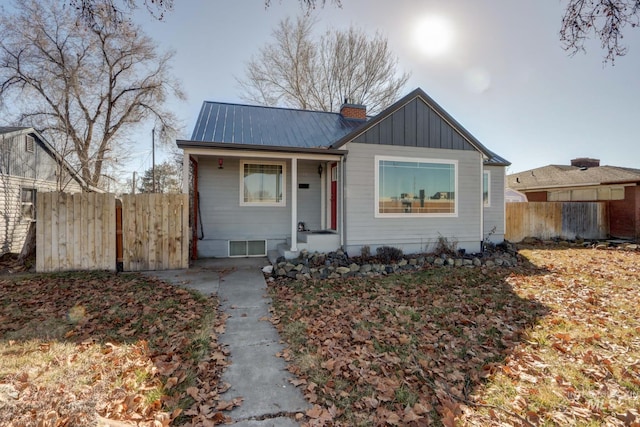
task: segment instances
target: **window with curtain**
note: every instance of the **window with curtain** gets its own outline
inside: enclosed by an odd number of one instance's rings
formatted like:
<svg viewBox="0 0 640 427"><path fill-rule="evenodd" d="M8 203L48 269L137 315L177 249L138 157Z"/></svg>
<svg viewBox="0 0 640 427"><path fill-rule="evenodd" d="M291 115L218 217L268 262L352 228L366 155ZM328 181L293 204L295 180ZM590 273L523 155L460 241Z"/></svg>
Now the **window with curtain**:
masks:
<svg viewBox="0 0 640 427"><path fill-rule="evenodd" d="M282 162L262 162L261 163L244 161L241 164L241 187L242 191L240 204L244 206L284 206L286 193L285 184L285 164Z"/></svg>
<svg viewBox="0 0 640 427"><path fill-rule="evenodd" d="M484 171L483 174L483 203L485 207L489 207L490 205L490 172L488 171Z"/></svg>

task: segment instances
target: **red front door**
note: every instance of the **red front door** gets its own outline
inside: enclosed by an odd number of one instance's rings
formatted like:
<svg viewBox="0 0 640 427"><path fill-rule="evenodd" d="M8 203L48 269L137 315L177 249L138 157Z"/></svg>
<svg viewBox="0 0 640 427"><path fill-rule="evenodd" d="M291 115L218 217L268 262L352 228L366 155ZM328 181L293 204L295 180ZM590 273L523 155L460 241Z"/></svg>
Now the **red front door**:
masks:
<svg viewBox="0 0 640 427"><path fill-rule="evenodd" d="M331 229L337 230L337 163L331 163L331 194L330 198L331 202Z"/></svg>

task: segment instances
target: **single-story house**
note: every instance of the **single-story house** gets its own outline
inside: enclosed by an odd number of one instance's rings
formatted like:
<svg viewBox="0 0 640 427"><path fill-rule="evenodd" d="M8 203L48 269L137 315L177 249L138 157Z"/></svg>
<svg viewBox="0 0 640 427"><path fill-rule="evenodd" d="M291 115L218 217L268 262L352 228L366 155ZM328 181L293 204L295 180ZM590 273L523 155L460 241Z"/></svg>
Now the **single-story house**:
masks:
<svg viewBox="0 0 640 427"><path fill-rule="evenodd" d="M620 238L640 239L640 169L611 166L600 166L600 160L589 158L577 158L570 161L570 165L550 165L508 175L507 180L507 186L525 194L530 202L543 202L547 201L566 202L602 202L608 204L609 220L609 235Z"/></svg>
<svg viewBox="0 0 640 427"><path fill-rule="evenodd" d="M277 250L288 259L297 256L301 250L325 252L341 248L352 256L360 255L363 247L368 246L373 254L378 247L389 246L400 248L406 253L428 252L443 238L468 252L479 252L485 238L497 244L505 239L505 169L510 163L488 149L419 87L372 118L367 116L365 106L346 102L337 113L212 102L204 102L190 140L178 140L177 145L184 150L185 190L192 194L191 224L198 257L258 256Z"/></svg>
<svg viewBox="0 0 640 427"><path fill-rule="evenodd" d="M83 180L78 176L64 159L39 132L30 127L0 127L0 254L21 251L30 225L35 221L35 210L37 193L44 191L58 191L77 192L86 186Z"/></svg>

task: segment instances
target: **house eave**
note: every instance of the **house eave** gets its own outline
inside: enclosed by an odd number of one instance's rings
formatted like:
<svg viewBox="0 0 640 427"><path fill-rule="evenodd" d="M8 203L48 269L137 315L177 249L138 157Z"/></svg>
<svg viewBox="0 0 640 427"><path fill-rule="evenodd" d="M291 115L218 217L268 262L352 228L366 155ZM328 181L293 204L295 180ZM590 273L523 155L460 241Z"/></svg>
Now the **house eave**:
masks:
<svg viewBox="0 0 640 427"><path fill-rule="evenodd" d="M184 140L177 140L176 142L178 147L184 149L192 148L218 150L244 151L285 153L298 154L320 154L336 156L344 156L348 154L348 150L328 148L285 147L281 146L273 146L249 144L221 143L204 142L200 141Z"/></svg>

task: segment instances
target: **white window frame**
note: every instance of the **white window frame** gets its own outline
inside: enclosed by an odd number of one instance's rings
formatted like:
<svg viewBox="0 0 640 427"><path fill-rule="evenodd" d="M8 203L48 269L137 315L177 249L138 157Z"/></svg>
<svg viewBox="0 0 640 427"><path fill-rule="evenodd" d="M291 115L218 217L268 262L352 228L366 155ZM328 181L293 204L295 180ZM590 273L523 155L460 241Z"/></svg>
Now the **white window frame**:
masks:
<svg viewBox="0 0 640 427"><path fill-rule="evenodd" d="M483 207L490 207L491 205L491 175L490 171L487 170L483 171L482 193ZM485 203L484 199L484 177L487 176L487 199Z"/></svg>
<svg viewBox="0 0 640 427"><path fill-rule="evenodd" d="M36 220L36 213L35 209L36 207L37 189L30 187L22 187L20 193L20 210L20 217L21 221L31 222ZM26 191L29 191L31 195L31 201L24 201L24 195ZM25 207L30 208L32 214L30 218L24 215Z"/></svg>
<svg viewBox="0 0 640 427"><path fill-rule="evenodd" d="M240 176L239 195L239 202L240 206L258 207L286 207L286 195L287 191L286 174L286 162L278 161L254 160L241 160L240 165L239 178ZM244 168L246 164L255 165L280 165L282 168L282 199L278 202L246 202L244 199Z"/></svg>
<svg viewBox="0 0 640 427"><path fill-rule="evenodd" d="M375 156L374 167L374 181L375 185L374 194L374 218L398 218L427 217L431 218L446 217L458 217L458 213L459 199L458 195L459 169L457 160L449 159L420 158L410 157L379 156ZM454 165L454 213L380 213L379 208L379 167L380 161L387 161L430 163Z"/></svg>

